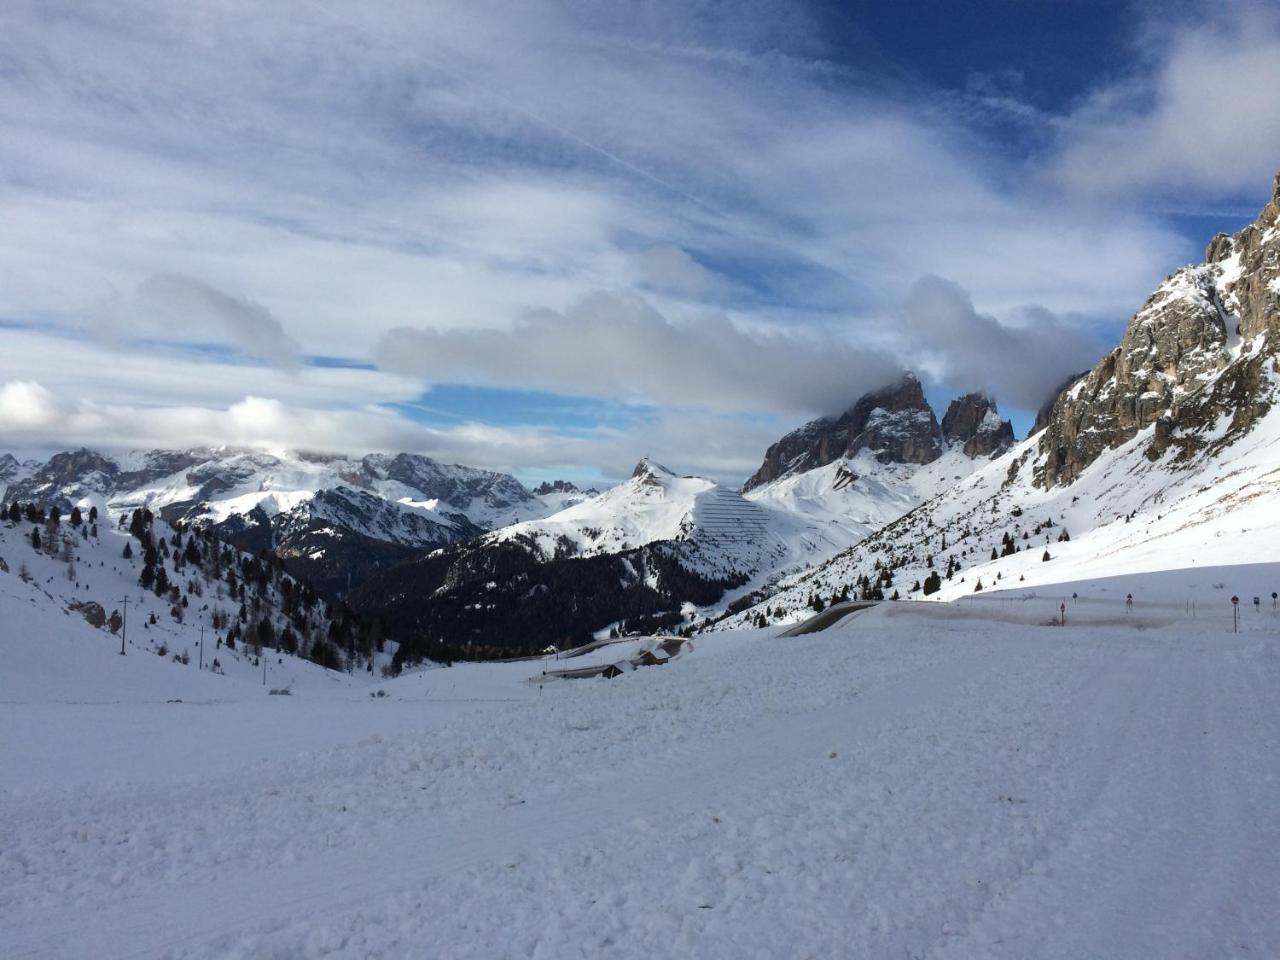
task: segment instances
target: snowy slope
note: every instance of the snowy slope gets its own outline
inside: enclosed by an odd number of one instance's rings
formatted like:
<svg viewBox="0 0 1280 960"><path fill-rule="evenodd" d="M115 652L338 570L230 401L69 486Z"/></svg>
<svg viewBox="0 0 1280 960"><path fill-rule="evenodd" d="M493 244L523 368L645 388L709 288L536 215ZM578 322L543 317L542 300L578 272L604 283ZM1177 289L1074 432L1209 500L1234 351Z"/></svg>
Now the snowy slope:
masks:
<svg viewBox="0 0 1280 960"><path fill-rule="evenodd" d="M988 464L986 459L967 456L960 445L950 445L936 461L924 465L880 462L870 450L862 450L855 456L804 472L787 476L755 488L744 495L751 501L768 508L794 514L808 520L848 531L850 544L861 539Z"/></svg>
<svg viewBox="0 0 1280 960"><path fill-rule="evenodd" d="M545 506L540 516L549 516L576 505L599 495L600 491L594 488L582 489L570 482L559 480L551 482L544 482L530 492Z"/></svg>
<svg viewBox="0 0 1280 960"><path fill-rule="evenodd" d="M775 499L745 497L734 490L701 477L681 477L659 464L643 459L625 483L544 519L512 525L488 535L489 542L521 542L545 557L612 554L652 543L674 541L688 545L687 566L711 575L739 571L756 582L783 569L824 558L860 538L862 531L856 526L824 516L811 516L803 509L781 509Z"/></svg>
<svg viewBox="0 0 1280 960"><path fill-rule="evenodd" d="M0 557L9 572L0 571L0 636L4 642L4 655L16 657L22 663L0 677L0 699L25 700L36 693L62 701L107 696L104 677L122 678L144 670L140 676L162 678L158 683L142 680L149 698L180 696L185 682L172 677L205 672L213 676L214 687L197 680L193 691L224 690L236 683L301 690L363 683L365 662L354 675L325 669L301 657L268 648L261 659L244 642L232 648L218 642L229 630L214 624L215 614L226 614L234 624L241 600L231 597L227 581L210 582L193 564L176 568L170 558L161 560L172 583L179 584L188 602L179 621L172 614L173 601L139 585L143 551L138 541L108 521L97 525L98 537L91 536L88 522L75 531L64 518L59 535L69 544L70 564L60 549L56 555L34 550L29 539L33 524L24 521L15 526L0 520ZM99 604L107 617L118 611L124 619L121 632L90 626L73 604ZM279 593L268 587L266 606L249 603L252 613L272 619L277 636L287 623L278 606ZM396 646L388 641L383 652L373 655L374 676L389 662ZM174 531L161 521L155 521L154 535L168 539ZM328 628L319 604L311 618L316 629ZM130 560L121 556L127 543L134 555ZM39 525L44 542L49 541L45 526ZM122 633L127 655L120 657Z"/></svg>
<svg viewBox="0 0 1280 960"><path fill-rule="evenodd" d="M1143 591L1175 608L1159 616L1093 617L1063 628L1037 626L1044 613L995 601L889 605L820 634L780 641L758 630L697 638L677 661L608 680L538 682L539 663L458 665L381 683L384 699L317 690L286 698L248 695L246 686L207 700L198 674L174 668L181 704L157 703L151 679L92 704L0 696L0 757L0 822L23 824L0 849L0 938L8 957L498 957L811 956L994 958L1275 956L1280 950L1277 744L1280 740L1280 614L1258 613L1237 636L1223 618L1193 618L1176 609L1184 584L1150 576ZM1276 577L1276 565L1249 573L1258 582Z"/></svg>

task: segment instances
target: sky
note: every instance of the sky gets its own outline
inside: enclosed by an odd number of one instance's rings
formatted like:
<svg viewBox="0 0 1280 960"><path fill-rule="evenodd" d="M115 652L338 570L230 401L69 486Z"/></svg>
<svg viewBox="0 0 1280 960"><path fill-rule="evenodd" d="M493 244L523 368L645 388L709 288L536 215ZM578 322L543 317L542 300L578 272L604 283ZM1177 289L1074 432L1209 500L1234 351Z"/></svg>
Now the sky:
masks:
<svg viewBox="0 0 1280 960"><path fill-rule="evenodd" d="M939 413L957 393L987 390L1022 433L1056 386L1103 355L1153 287L1177 266L1200 260L1211 235L1245 226L1267 199L1280 158L1280 12L1272 3L973 2L833 3L409 0L362 4L7 0L0 14L0 450L223 445L352 452L405 450L513 473L530 483L554 477L609 483L646 455L679 470L740 482L781 434L813 417L837 413L909 368L920 374Z"/></svg>

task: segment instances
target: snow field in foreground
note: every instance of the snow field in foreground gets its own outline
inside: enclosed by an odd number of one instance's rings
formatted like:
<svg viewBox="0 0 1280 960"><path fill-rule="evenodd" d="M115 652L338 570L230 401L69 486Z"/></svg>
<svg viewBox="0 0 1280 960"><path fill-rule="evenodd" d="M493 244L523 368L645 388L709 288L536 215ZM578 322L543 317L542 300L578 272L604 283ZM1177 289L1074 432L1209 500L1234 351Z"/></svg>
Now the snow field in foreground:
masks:
<svg viewBox="0 0 1280 960"><path fill-rule="evenodd" d="M350 686L277 698L227 677L218 698L194 702L201 675L161 661L109 703L62 703L47 682L37 698L0 703L0 782L0 941L9 957L829 957L1215 957L1280 954L1280 619L1263 613L1234 635L1228 622L1178 617L1174 574L1145 581L1144 592L1169 607L1158 616L1039 627L1041 598L1015 603L1031 622L1012 622L1000 597L960 606L896 605L866 612L825 633L780 641L761 631L703 637L673 663L606 680L529 683L538 664L462 665L381 683L382 700ZM6 655L35 639L6 640ZM165 681L183 704L164 703Z"/></svg>

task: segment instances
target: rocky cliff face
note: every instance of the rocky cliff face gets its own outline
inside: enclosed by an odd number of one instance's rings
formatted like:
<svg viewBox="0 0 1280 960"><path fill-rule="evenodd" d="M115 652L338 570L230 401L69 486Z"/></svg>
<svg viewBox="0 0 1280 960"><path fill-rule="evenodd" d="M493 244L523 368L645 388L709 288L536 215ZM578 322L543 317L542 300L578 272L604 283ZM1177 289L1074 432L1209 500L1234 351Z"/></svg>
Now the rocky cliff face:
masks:
<svg viewBox="0 0 1280 960"><path fill-rule="evenodd" d="M17 459L12 455L7 453L0 456L0 493L6 492L6 485L15 479L21 470L21 465Z"/></svg>
<svg viewBox="0 0 1280 960"><path fill-rule="evenodd" d="M68 510L74 501L86 496L107 494L113 488L119 469L115 463L95 452L85 449L58 453L38 467L25 479L15 482L9 489L7 495L12 499L44 501Z"/></svg>
<svg viewBox="0 0 1280 960"><path fill-rule="evenodd" d="M1266 370L1280 340L1280 175L1272 197L1255 222L1234 236L1217 235L1208 247L1206 263L1179 269L1162 284L1130 321L1119 346L1058 396L1044 419L1036 481L1045 488L1070 483L1103 453L1128 441L1154 425L1147 456L1155 460L1173 446L1184 459L1213 442L1203 433L1225 413L1231 414L1230 435L1236 436L1267 409Z"/></svg>
<svg viewBox="0 0 1280 960"><path fill-rule="evenodd" d="M545 481L532 490L533 494L539 496L545 496L555 494L569 494L584 493L572 481L558 480L552 481Z"/></svg>
<svg viewBox="0 0 1280 960"><path fill-rule="evenodd" d="M1001 453L1013 444L1014 436L1011 423L999 417L996 402L983 394L974 392L953 400L942 420L941 428L945 439L962 444L964 453L970 457L990 457Z"/></svg>
<svg viewBox="0 0 1280 960"><path fill-rule="evenodd" d="M999 420L994 401L975 393L953 402L941 426L925 397L919 380L909 372L896 384L865 395L840 417L815 420L785 436L767 450L762 466L743 488L745 492L784 476L806 472L869 449L881 463L924 464L934 462L951 442L963 443L969 456L989 456L1006 448L1013 438L1011 423Z"/></svg>
<svg viewBox="0 0 1280 960"><path fill-rule="evenodd" d="M767 450L763 464L744 486L744 492L788 474L803 472L823 466L864 449L873 450L884 462L929 463L939 455L939 426L916 377L909 374L897 383L865 395L840 417L815 420L786 435Z"/></svg>

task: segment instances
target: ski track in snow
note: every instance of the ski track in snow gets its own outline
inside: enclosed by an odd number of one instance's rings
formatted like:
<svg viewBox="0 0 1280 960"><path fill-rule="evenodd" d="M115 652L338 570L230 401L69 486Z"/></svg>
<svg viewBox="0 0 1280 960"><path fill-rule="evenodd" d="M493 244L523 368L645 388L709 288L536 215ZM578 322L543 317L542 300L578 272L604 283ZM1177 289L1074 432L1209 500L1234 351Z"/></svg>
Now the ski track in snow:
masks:
<svg viewBox="0 0 1280 960"><path fill-rule="evenodd" d="M14 790L0 797L4 824L21 825L0 857L0 938L6 957L536 957L613 956L1160 957L1275 956L1280 949L1279 712L1274 695L1280 672L1275 627L1234 636L1214 626L1052 628L941 618L934 607L926 619L902 612L852 619L823 634L783 641L748 636L718 638L686 660L617 679L552 684L541 698L475 705L425 728L399 717L400 731L208 776ZM350 711L404 706L347 701L306 707ZM218 720L206 710L190 719L200 733Z"/></svg>

